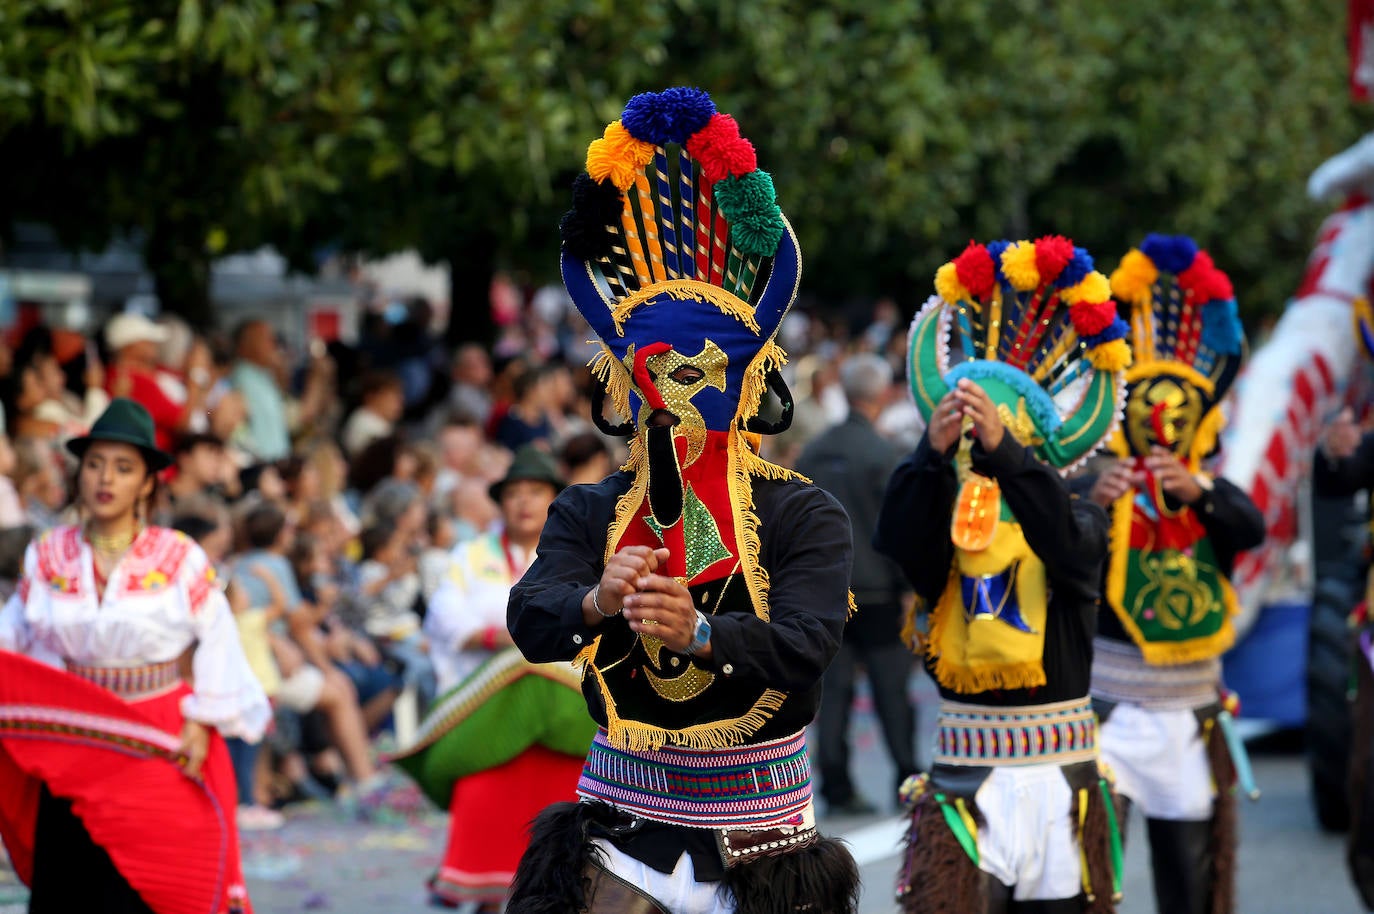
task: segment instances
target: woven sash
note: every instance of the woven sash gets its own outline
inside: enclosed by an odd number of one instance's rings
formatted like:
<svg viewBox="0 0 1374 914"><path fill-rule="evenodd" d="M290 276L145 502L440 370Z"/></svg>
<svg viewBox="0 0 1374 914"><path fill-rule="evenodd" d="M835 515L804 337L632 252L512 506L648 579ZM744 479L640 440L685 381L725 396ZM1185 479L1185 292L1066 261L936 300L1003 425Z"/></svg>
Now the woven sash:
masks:
<svg viewBox="0 0 1374 914"><path fill-rule="evenodd" d="M606 739L606 730L598 730L577 788L580 797L605 801L626 812L647 819L686 826L710 828L760 828L783 824L800 824L803 812L811 801L811 773L803 732L774 741L722 751L687 750L668 747L639 753L614 749Z"/></svg>
<svg viewBox="0 0 1374 914"><path fill-rule="evenodd" d="M1163 666L1148 664L1137 645L1098 637L1094 642L1094 656L1090 691L1094 697L1115 703L1126 703L1157 711L1189 710L1208 706L1217 703L1222 676L1221 659L1217 657L1186 663Z"/></svg>
<svg viewBox="0 0 1374 914"><path fill-rule="evenodd" d="M1014 707L991 707L945 701L941 703L934 760L938 764L970 766L1000 766L1038 764L1068 764L1095 759L1097 755L1097 721L1088 697L1077 700L1045 705Z"/></svg>
<svg viewBox="0 0 1374 914"><path fill-rule="evenodd" d="M134 667L106 667L84 666L67 661L66 668L68 672L115 693L127 701L141 700L164 692L180 683L180 674L177 662L174 660Z"/></svg>

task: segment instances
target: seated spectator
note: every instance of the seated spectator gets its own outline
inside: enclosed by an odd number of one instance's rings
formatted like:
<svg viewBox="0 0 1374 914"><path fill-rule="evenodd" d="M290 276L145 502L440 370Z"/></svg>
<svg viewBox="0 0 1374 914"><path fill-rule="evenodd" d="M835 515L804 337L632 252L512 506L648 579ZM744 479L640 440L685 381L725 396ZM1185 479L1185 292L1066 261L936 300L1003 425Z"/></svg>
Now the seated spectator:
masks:
<svg viewBox="0 0 1374 914"><path fill-rule="evenodd" d="M268 463L288 457L292 448L287 417L287 398L282 382L285 365L285 355L270 324L263 320L255 319L244 322L236 329L233 339L236 359L230 378L231 386L242 395L247 407L247 420L236 441L257 463Z"/></svg>
<svg viewBox="0 0 1374 914"><path fill-rule="evenodd" d="M393 435L372 441L357 455L350 460L347 481L346 500L355 513L360 510L362 500L382 481L389 478L407 479L414 469L414 458L405 451L400 436Z"/></svg>
<svg viewBox="0 0 1374 914"><path fill-rule="evenodd" d="M426 526L427 542L420 555L418 564L421 586L421 594L424 605L428 606L431 598L448 572L451 554L457 543L453 522L445 511L432 507L427 511Z"/></svg>
<svg viewBox="0 0 1374 914"><path fill-rule="evenodd" d="M177 433L190 428L194 417L204 417L209 380L209 353L203 349L198 357L202 361L190 366L185 381L186 399L178 400L169 395L160 377L158 358L159 348L169 337L169 331L139 314L126 313L117 315L105 326L105 338L114 359L106 376L106 391L111 395L131 398L146 407L153 418L157 445L169 451Z"/></svg>
<svg viewBox="0 0 1374 914"><path fill-rule="evenodd" d="M552 437L553 427L548 414L553 393L553 367L541 366L529 370L515 379L513 386L513 401L497 426L494 436L495 441L510 450L515 451L525 444L548 441Z"/></svg>
<svg viewBox="0 0 1374 914"><path fill-rule="evenodd" d="M403 517L394 521L380 520L364 530L362 536L363 561L358 570L357 618L361 628L379 644L385 654L401 661L406 684L415 688L422 710L431 703L435 695L435 672L421 628L421 617L416 611L421 591L418 569L418 540L416 532L406 528Z"/></svg>
<svg viewBox="0 0 1374 914"><path fill-rule="evenodd" d="M14 483L19 495L27 521L39 531L45 531L59 524L68 501L68 490L61 456L56 451L52 441L26 437L15 444Z"/></svg>
<svg viewBox="0 0 1374 914"><path fill-rule="evenodd" d="M33 411L33 419L53 426L60 441L64 442L70 438L85 434L95 420L109 404L109 397L104 390L105 378L104 367L96 357L93 346L87 346L84 374L84 396L79 396L68 388L67 375L54 351L39 363L44 398Z"/></svg>
<svg viewBox="0 0 1374 914"><path fill-rule="evenodd" d="M487 482L477 478L468 478L460 482L453 491L451 499L455 544L467 542L489 531L500 517L499 508L490 496Z"/></svg>
<svg viewBox="0 0 1374 914"><path fill-rule="evenodd" d="M316 709L326 717L334 742L361 798L365 799L386 787L371 757L366 726L354 687L345 675L334 667L319 627L317 608L303 600L287 554L293 534L283 510L272 502L261 502L248 509L242 524L244 540L249 549L236 563L235 575L247 592L250 606L271 606L276 601L270 588L254 570L263 569L281 590L285 609L285 624L277 623L270 632L273 654L282 678L277 697L279 706L302 715Z"/></svg>
<svg viewBox="0 0 1374 914"><path fill-rule="evenodd" d="M453 382L449 392L447 404L450 411L461 418L478 426L485 424L492 410L492 397L489 389L493 379L491 359L487 352L480 344L468 343L459 347L453 358L451 375Z"/></svg>
<svg viewBox="0 0 1374 914"><path fill-rule="evenodd" d="M345 453L351 457L358 456L369 443L391 436L403 414L405 406L403 386L400 378L391 372L371 372L361 381L361 404L350 416L341 432L341 440Z"/></svg>
<svg viewBox="0 0 1374 914"><path fill-rule="evenodd" d="M239 478L227 456L221 439L209 433L192 433L180 436L173 447L174 467L166 487L170 503L175 506L187 500L208 494L225 501L235 498L240 494Z"/></svg>
<svg viewBox="0 0 1374 914"><path fill-rule="evenodd" d="M388 663L372 640L365 634L350 628L336 611L339 605L340 591L329 541L303 530L295 538L290 558L303 599L318 608L323 615L320 628L326 639L330 655L334 663L352 682L357 692L368 731L375 732L389 716L393 705L403 686L398 663Z"/></svg>

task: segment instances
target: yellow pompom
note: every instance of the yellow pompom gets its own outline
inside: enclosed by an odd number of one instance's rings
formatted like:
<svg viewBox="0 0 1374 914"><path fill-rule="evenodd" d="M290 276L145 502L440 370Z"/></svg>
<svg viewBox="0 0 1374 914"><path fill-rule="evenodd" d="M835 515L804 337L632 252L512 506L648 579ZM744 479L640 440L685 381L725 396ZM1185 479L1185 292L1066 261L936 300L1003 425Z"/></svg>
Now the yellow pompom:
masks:
<svg viewBox="0 0 1374 914"><path fill-rule="evenodd" d="M1002 272L1014 288L1020 291L1029 291L1034 289L1041 283L1036 261L1034 243L1022 240L1011 245L1004 250L1001 256Z"/></svg>
<svg viewBox="0 0 1374 914"><path fill-rule="evenodd" d="M946 303L955 304L961 301L969 301L971 297L967 289L963 286L958 277L957 270L953 262L949 262L940 267L937 271L935 279L935 287L937 292Z"/></svg>
<svg viewBox="0 0 1374 914"><path fill-rule="evenodd" d="M634 185L638 170L651 161L654 155L654 147L631 136L618 120L607 126L603 137L594 141L589 145L586 162L586 169L590 177L599 182L608 179L619 189L623 191Z"/></svg>
<svg viewBox="0 0 1374 914"><path fill-rule="evenodd" d="M623 125L621 121L617 120L608 125L602 136L618 155L637 168L641 168L653 160L656 148L651 144L634 138Z"/></svg>
<svg viewBox="0 0 1374 914"><path fill-rule="evenodd" d="M1130 347L1124 339L1118 339L1100 345L1088 351L1088 359L1095 369L1111 372L1122 371L1130 365L1132 360L1132 355Z"/></svg>
<svg viewBox="0 0 1374 914"><path fill-rule="evenodd" d="M1150 301L1152 287L1158 278L1158 270L1151 259L1137 249L1132 249L1122 259L1117 269L1112 273L1110 281L1111 292L1119 299L1132 304L1144 306Z"/></svg>
<svg viewBox="0 0 1374 914"><path fill-rule="evenodd" d="M1070 304L1075 304L1080 302L1093 303L1105 302L1111 298L1111 287L1106 277L1099 272L1093 271L1087 274L1084 279L1074 286L1061 291L1060 296L1062 300Z"/></svg>

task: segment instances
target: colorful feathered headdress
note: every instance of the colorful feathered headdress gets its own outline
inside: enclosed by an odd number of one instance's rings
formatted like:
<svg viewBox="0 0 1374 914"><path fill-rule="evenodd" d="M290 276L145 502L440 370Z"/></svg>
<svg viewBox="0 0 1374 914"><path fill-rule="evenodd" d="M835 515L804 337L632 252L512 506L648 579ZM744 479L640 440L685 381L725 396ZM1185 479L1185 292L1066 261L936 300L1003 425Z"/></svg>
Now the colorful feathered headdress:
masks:
<svg viewBox="0 0 1374 914"><path fill-rule="evenodd" d="M800 275L800 253L796 239L777 204L771 177L758 168L754 149L731 116L718 112L708 93L689 87L633 96L622 113L588 149L585 173L575 181L573 208L561 222L563 279L575 305L599 337L605 352L593 366L619 412L641 427L649 413L675 399L686 411L673 410L685 424L723 433L750 424L767 385L781 386L777 371L786 359L772 339L794 299ZM686 386L672 377L685 361L701 372L685 371Z"/></svg>
<svg viewBox="0 0 1374 914"><path fill-rule="evenodd" d="M1023 445L1033 446L1044 461L1066 470L1093 452L1112 431L1118 415L1122 371L1131 361L1126 325L1117 315L1107 279L1094 270L1091 255L1062 236L1047 236L1034 241L971 243L963 253L936 271L936 294L913 321L909 344L909 379L918 408L927 423L939 401L961 377L977 381L995 402L1007 427Z"/></svg>
<svg viewBox="0 0 1374 914"><path fill-rule="evenodd" d="M1124 455L1145 456L1155 444L1167 447L1194 466L1214 448L1224 420L1220 407L1239 370L1243 346L1243 333L1230 280L1188 236L1152 234L1124 256L1111 277L1112 292L1129 311L1135 363L1126 374L1128 388L1125 427L1114 448Z"/></svg>

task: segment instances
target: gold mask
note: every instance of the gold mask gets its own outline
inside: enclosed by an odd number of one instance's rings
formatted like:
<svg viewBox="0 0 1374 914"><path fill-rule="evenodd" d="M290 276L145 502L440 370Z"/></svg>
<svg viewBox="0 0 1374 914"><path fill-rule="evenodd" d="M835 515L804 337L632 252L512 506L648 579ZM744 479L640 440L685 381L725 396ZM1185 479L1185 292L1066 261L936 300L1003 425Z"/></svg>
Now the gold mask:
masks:
<svg viewBox="0 0 1374 914"><path fill-rule="evenodd" d="M702 350L694 355L686 355L673 350L649 357L646 362L655 386L667 407L680 420L676 430L688 438L689 446L685 462L688 466L695 461L704 447L706 428L700 410L692 404L693 398L707 386L725 392L728 355L710 340L706 340ZM652 409L641 393L638 423L640 429L647 429ZM631 345L624 359L627 370L633 373L635 347Z"/></svg>
<svg viewBox="0 0 1374 914"><path fill-rule="evenodd" d="M1170 375L1158 375L1135 382L1129 390L1126 406L1126 435L1132 453L1140 456L1149 455L1152 446L1159 445L1182 457L1188 453L1204 412L1201 393L1192 385ZM1157 411L1159 418L1157 423L1155 419Z"/></svg>

